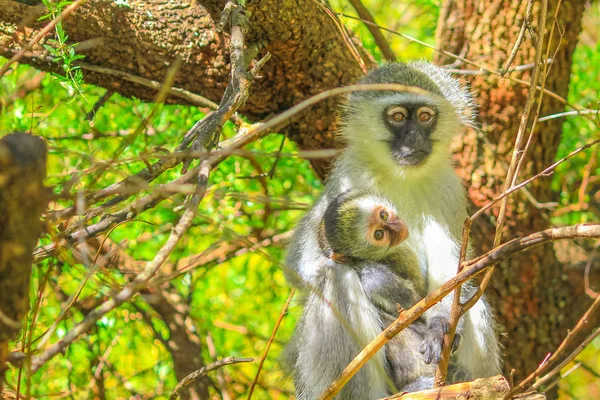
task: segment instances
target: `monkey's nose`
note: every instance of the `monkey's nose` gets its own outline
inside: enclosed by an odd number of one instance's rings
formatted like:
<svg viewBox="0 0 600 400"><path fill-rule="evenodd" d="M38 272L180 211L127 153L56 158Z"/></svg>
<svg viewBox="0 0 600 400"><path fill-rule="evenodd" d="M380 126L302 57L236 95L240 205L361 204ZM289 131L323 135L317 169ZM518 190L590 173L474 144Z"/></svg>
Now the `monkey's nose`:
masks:
<svg viewBox="0 0 600 400"><path fill-rule="evenodd" d="M395 218L397 219L392 220L388 220L386 224L390 235L390 247L397 245L404 241L408 236L408 229L405 223L399 219Z"/></svg>

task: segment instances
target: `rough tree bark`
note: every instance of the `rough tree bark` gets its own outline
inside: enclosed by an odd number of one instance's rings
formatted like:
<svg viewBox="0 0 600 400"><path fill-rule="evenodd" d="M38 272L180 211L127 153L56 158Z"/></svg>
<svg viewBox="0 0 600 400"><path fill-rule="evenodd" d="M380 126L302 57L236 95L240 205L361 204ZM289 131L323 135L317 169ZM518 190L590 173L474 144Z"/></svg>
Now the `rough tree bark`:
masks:
<svg viewBox="0 0 600 400"><path fill-rule="evenodd" d="M548 352L554 350L583 311L582 305L590 304L581 297L574 297L573 293L581 292L581 287L572 287L565 281L567 276L566 266L557 262L553 247L547 244L517 256L497 267L488 292L505 333L501 338L506 350L505 373L515 369L517 379L534 370ZM486 73L485 75L471 75L468 79L477 98L482 129L481 135L472 130L462 141L457 157L460 173L468 187L469 196L478 209L502 192L528 90L524 85ZM527 1L466 0L460 2L445 0L438 27L437 40L442 49L482 63L498 72L505 66L524 20ZM545 84L546 88L566 98L568 92L572 55L578 39L585 2L577 0L563 1L558 16L560 27L556 27L552 39L552 65ZM562 120L556 119L538 124L534 141L529 151L520 176L529 177L551 164L555 158L560 139ZM510 197L503 239L507 240L547 228L549 224L547 212L534 206L520 193ZM492 244L499 207L495 207L492 215L476 220L471 237L479 253L489 250ZM555 201L558 196L550 188L550 179L544 178L534 182L528 189L539 203ZM535 45L528 33L512 63L513 67L534 62ZM565 105L546 95L541 108L541 116L563 111ZM548 20L544 23L548 39L557 2L549 1ZM538 30L541 1L535 1L532 14L531 27ZM508 75L530 81L531 68L523 72L513 72ZM455 59L438 53L435 61L441 64L455 63ZM564 26L564 36L561 40L558 35ZM477 69L468 65L460 65L466 69Z"/></svg>

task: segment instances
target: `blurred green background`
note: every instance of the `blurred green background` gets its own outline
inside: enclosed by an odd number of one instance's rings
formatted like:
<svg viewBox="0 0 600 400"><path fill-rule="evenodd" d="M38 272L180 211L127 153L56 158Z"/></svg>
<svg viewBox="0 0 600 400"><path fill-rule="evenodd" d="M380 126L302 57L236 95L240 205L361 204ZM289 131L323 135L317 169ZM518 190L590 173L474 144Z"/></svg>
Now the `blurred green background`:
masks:
<svg viewBox="0 0 600 400"><path fill-rule="evenodd" d="M0 79L0 136L14 130L29 131L46 139L49 145L48 184L57 193L100 189L145 167L138 155L148 154L150 159L157 146L173 150L182 135L204 114L195 107L159 105L147 128L120 154L116 162L103 171L102 162L110 162L126 137L131 135L155 106L114 94L90 122L85 117L92 106L104 93L104 89L83 85L80 93L55 76L22 65ZM272 179L261 180L252 176L270 171L275 159L272 155L257 155L254 160L237 156L226 159L211 176L211 186L193 225L170 258L171 262L201 253L215 243L242 240L256 232L283 233L293 228L306 207L319 195L322 185L312 172L308 162L290 154L297 151L293 143L286 140ZM283 260L284 250L276 245L225 262L198 267L172 281L180 293L191 298L193 321L203 342L203 359L208 362L212 358L205 341L212 341L218 356L260 357L290 290L285 281L279 263ZM37 398L91 399L90 383L93 360L106 354L105 385L110 398L167 398L176 382L170 357L151 329L166 333L166 328L159 318L152 318L153 329L143 320L141 310L153 316L144 299L138 296L133 302L107 314L87 336L71 345L64 356L57 356L32 377L31 394ZM600 97L600 4L596 1L586 12L584 26L574 58L569 102L597 109ZM115 229L109 237L136 260L151 260L182 213L173 209L184 202L184 194L173 197L138 218L150 223L128 222ZM440 2L432 0L395 1L387 2L370 0L363 2L381 25L433 44ZM50 275L33 333L35 339L49 328L60 312L61 304L52 288L58 284L67 295L73 293L87 270L67 254L59 260L49 259L35 266L31 291L32 305L37 297L42 276ZM560 383L561 398L600 399L600 342L598 338L562 372L571 371ZM287 398L293 391L293 383L281 372L279 359L283 342L289 338L300 309L296 300L285 317L265 364L254 399ZM561 193L561 206L578 202L578 183L592 153L587 151L561 166L553 178L553 187ZM592 124L584 118L565 118L560 155L564 155L598 134ZM227 367L223 371L237 397L243 397L256 373L258 362ZM86 286L81 298L110 293L111 285L126 281L116 270L101 270ZM400 60L431 59L432 50L390 34L388 39ZM346 26L359 35L365 47L381 62L381 56L365 26L353 19L341 17ZM595 218L590 212L576 210L556 215L555 224L582 222ZM278 151L283 137L271 134L248 148L269 153ZM60 324L51 342L59 340L83 316L75 311ZM335 12L355 15L353 8L343 0L330 1ZM40 79L39 88L20 96L24 83ZM178 168L161 175L156 183L166 182L179 174ZM228 124L224 130L224 138L234 136L234 125ZM13 369L8 374L9 383L16 384L18 371ZM57 210L71 203L67 201L50 204ZM43 243L50 243L50 237L43 237ZM21 384L28 384L24 373ZM599 175L596 166L591 175Z"/></svg>

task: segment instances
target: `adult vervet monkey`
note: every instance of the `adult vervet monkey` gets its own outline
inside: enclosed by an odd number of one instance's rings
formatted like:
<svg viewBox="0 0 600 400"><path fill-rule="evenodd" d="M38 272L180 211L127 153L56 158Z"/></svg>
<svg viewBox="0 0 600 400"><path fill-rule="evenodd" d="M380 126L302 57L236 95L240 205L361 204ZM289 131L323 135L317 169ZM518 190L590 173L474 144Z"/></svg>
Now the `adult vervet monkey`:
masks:
<svg viewBox="0 0 600 400"><path fill-rule="evenodd" d="M420 270L430 293L455 275L458 263L462 226L467 215L465 191L452 166L449 148L452 137L463 132L465 126L473 123L471 95L458 82L442 69L425 62L388 64L372 72L360 83L369 84L399 84L421 88L429 93L386 91L359 91L349 96L344 112L340 136L348 145L335 164L322 195L299 223L288 250L287 275L291 284L306 292L317 290L321 292L319 296L309 296L305 306L302 323L290 348L299 399L315 399L346 367L348 354L353 354L381 332L377 308L366 295L356 271L350 267L332 263L319 250L319 225L328 206L341 193L358 189L377 192L389 199L401 215L411 234L405 242L417 254ZM460 321L457 330L462 339L453 361L470 379L495 375L501 371L499 346L493 317L488 304L481 298ZM386 395L385 379L380 374L385 355L381 350L350 382L339 398L350 399L374 399ZM420 347L427 362L438 363L452 303L451 295L424 313L428 328ZM465 297L472 292L465 287ZM352 333L347 330L348 325L355 329Z"/></svg>

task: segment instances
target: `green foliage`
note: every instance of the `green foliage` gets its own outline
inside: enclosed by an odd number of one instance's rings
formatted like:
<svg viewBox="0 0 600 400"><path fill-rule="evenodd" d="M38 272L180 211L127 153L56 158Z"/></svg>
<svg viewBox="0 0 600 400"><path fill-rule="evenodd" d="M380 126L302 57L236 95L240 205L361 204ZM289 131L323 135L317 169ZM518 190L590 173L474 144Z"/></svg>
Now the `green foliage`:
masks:
<svg viewBox="0 0 600 400"><path fill-rule="evenodd" d="M401 33L429 43L433 45L435 32L441 4L441 0L389 1L368 0L363 2L366 8L370 11L378 25L389 30ZM344 23L346 27L357 34L360 38L363 45L374 57L379 62L383 61L382 55L365 24L358 20L358 16L349 2L342 0L334 0L330 1L332 8ZM424 59L431 59L434 51L389 32L383 31L384 34L396 56L398 61L406 61Z"/></svg>
<svg viewBox="0 0 600 400"><path fill-rule="evenodd" d="M584 30L581 38L587 42L577 46L573 59L570 88L568 100L571 104L578 104L594 110L600 109L600 81L597 67L600 63L600 42L587 39L591 35L597 34L597 25L600 20L600 7L597 2L590 9L584 21ZM580 199L579 189L584 179L586 172L593 180L588 184L594 184L593 179L600 176L600 165L597 161L599 150L597 146L590 151L580 153L568 162L559 167L553 181L553 189L559 192L561 205L566 206L570 204L586 204L590 202L589 191L584 191ZM566 117L563 127L563 135L557 157L563 157L578 148L598 137L598 126L600 126L600 114L587 118L580 116ZM591 221L598 218L584 206L577 208L572 212L563 214L555 218L554 222L558 224L570 224ZM595 162L590 156L591 152L596 152Z"/></svg>
<svg viewBox="0 0 600 400"><path fill-rule="evenodd" d="M49 39L43 46L53 57L54 61L60 64L65 74L64 76L56 75L57 79L70 89L81 95L81 86L83 83L83 75L79 66L73 64L76 60L83 59L84 55L79 55L75 53L75 48L78 43L68 43L68 37L63 28L62 22L58 22L55 27L56 39ZM63 0L58 2L53 2L50 0L42 0L44 4L48 9L48 13L39 18L39 20L53 19L57 17L63 9L72 3L72 1Z"/></svg>

